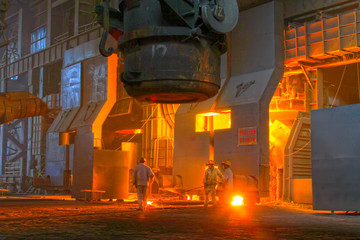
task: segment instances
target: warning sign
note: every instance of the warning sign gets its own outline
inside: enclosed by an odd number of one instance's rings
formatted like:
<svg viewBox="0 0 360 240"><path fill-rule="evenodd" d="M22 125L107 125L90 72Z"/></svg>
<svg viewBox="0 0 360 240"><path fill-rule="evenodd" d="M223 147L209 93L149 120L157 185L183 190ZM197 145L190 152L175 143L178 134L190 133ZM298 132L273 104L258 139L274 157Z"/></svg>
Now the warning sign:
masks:
<svg viewBox="0 0 360 240"><path fill-rule="evenodd" d="M238 145L256 145L257 143L257 127L249 127L247 128L239 128L238 131Z"/></svg>

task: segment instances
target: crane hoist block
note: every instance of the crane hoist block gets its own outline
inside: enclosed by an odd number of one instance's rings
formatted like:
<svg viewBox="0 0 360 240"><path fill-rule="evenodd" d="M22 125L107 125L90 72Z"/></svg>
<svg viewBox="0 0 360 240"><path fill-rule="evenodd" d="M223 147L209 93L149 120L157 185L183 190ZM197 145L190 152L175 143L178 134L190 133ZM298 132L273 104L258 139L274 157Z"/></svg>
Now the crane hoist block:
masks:
<svg viewBox="0 0 360 240"><path fill-rule="evenodd" d="M186 103L203 101L217 94L220 87L220 56L227 51L227 42L225 34L233 29L237 23L238 17L237 0L120 0L118 9L110 8L108 4L108 0L104 0L104 5L97 5L94 10L98 15L98 22L103 25L105 29L100 45L100 51L105 57L114 53L114 49L105 49L106 38L109 34L118 39L118 48L124 56L124 72L119 75L128 94L140 101L145 101L161 103Z"/></svg>

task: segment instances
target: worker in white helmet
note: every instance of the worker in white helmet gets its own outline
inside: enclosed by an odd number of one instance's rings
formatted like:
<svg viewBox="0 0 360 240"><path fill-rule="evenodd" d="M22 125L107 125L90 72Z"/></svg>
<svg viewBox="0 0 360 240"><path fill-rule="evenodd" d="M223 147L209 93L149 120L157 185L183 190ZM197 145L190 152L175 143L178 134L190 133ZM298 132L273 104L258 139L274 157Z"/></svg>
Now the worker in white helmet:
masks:
<svg viewBox="0 0 360 240"><path fill-rule="evenodd" d="M226 159L226 160L222 162L223 169L224 169L222 181L222 187L223 191L222 196L222 201L224 205L229 204L231 201L233 189L233 173L230 167L231 167L231 161L228 159Z"/></svg>
<svg viewBox="0 0 360 240"><path fill-rule="evenodd" d="M218 183L218 178L222 179L222 174L220 170L214 167L214 162L213 160L209 160L207 164L208 167L205 172L204 183L205 196L204 203L204 207L207 207L209 202L209 194L211 194L212 202L213 206L216 206L216 197L215 199L216 191L216 187Z"/></svg>
<svg viewBox="0 0 360 240"><path fill-rule="evenodd" d="M149 167L145 165L146 159L144 158L140 158L139 164L134 168L133 183L133 184L136 188L137 192L138 204L139 207L138 210L144 210L146 206L147 202L147 187L149 182L151 185L152 178L155 176Z"/></svg>

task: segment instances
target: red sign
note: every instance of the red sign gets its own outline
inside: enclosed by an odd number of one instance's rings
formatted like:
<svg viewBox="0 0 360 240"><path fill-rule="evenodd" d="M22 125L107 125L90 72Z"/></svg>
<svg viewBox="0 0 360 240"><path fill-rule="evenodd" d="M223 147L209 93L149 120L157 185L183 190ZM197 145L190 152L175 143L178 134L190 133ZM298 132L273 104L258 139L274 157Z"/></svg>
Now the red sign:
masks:
<svg viewBox="0 0 360 240"><path fill-rule="evenodd" d="M256 145L257 143L257 127L249 127L247 128L239 128L238 131L238 145Z"/></svg>

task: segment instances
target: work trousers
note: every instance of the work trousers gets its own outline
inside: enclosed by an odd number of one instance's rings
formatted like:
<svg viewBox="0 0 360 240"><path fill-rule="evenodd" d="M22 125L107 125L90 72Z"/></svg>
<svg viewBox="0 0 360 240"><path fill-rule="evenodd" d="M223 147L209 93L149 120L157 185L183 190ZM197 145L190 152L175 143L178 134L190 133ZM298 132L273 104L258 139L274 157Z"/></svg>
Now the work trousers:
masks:
<svg viewBox="0 0 360 240"><path fill-rule="evenodd" d="M136 188L137 192L138 204L139 208L144 209L147 203L147 186L139 185Z"/></svg>
<svg viewBox="0 0 360 240"><path fill-rule="evenodd" d="M225 187L224 185L222 194L221 199L221 205L225 206L229 206L231 203L233 196L233 189L230 187Z"/></svg>
<svg viewBox="0 0 360 240"><path fill-rule="evenodd" d="M209 194L211 195L212 203L215 207L216 203L216 188L215 190L216 185L209 185L205 186L205 199L204 206L208 206L209 200Z"/></svg>

